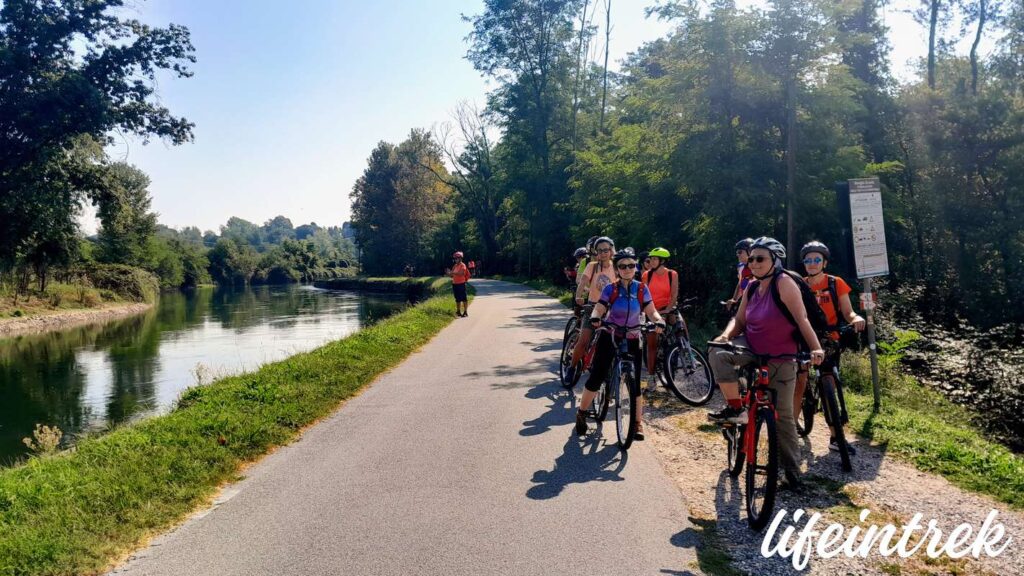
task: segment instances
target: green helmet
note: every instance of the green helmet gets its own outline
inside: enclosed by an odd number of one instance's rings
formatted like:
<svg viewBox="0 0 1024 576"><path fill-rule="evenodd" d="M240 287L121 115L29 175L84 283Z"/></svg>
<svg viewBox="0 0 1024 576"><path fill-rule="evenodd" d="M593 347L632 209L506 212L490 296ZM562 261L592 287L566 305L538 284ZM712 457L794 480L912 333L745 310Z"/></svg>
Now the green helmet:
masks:
<svg viewBox="0 0 1024 576"><path fill-rule="evenodd" d="M653 249L649 252L648 256L657 257L662 258L660 259L665 259L670 257L670 252L666 249L662 247L658 247Z"/></svg>

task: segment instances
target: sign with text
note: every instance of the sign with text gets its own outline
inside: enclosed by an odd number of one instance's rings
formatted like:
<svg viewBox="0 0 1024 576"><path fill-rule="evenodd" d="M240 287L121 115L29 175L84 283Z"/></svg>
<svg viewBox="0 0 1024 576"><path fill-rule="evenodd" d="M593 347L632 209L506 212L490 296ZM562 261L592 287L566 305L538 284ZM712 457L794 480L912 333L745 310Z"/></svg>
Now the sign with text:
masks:
<svg viewBox="0 0 1024 576"><path fill-rule="evenodd" d="M889 273L883 217L882 201L879 180L875 178L849 179L849 194L851 213L851 221L857 276L861 278L884 276Z"/></svg>

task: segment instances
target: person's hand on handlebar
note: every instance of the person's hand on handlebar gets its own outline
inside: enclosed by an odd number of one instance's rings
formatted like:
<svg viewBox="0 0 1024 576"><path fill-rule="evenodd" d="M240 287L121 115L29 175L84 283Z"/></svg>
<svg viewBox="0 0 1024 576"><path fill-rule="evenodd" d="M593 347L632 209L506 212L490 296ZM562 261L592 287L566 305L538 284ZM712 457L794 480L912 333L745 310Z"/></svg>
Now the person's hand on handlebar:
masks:
<svg viewBox="0 0 1024 576"><path fill-rule="evenodd" d="M725 343L729 341L729 340L725 334L720 334L720 335L713 339L712 341L714 342Z"/></svg>
<svg viewBox="0 0 1024 576"><path fill-rule="evenodd" d="M596 328L601 326L602 320L601 318L592 316L590 319L590 323L592 327Z"/></svg>
<svg viewBox="0 0 1024 576"><path fill-rule="evenodd" d="M851 323L856 331L859 332L863 331L866 323L864 318L860 316L855 314L852 322Z"/></svg>
<svg viewBox="0 0 1024 576"><path fill-rule="evenodd" d="M585 303L585 299L581 297L577 297L575 300L578 306L582 307Z"/></svg>
<svg viewBox="0 0 1024 576"><path fill-rule="evenodd" d="M810 356L811 364L816 366L821 364L823 362L825 355L824 351L819 348L810 351Z"/></svg>
<svg viewBox="0 0 1024 576"><path fill-rule="evenodd" d="M666 325L667 324L663 321L655 323L655 333L660 335L664 332Z"/></svg>

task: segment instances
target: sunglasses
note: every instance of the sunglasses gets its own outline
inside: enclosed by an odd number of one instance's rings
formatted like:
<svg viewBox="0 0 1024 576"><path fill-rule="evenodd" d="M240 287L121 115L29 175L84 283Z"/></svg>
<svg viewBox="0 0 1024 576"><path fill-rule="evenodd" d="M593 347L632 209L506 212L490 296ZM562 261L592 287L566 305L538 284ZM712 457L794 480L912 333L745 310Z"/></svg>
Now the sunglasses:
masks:
<svg viewBox="0 0 1024 576"><path fill-rule="evenodd" d="M812 258L807 258L803 260L804 265L811 264L820 264L824 261L822 257L816 257Z"/></svg>
<svg viewBox="0 0 1024 576"><path fill-rule="evenodd" d="M602 248L604 249L599 249L598 248L597 253L611 253L612 251L612 249L608 248Z"/></svg>
<svg viewBox="0 0 1024 576"><path fill-rule="evenodd" d="M635 269L636 264L635 263L629 264L621 264L621 263L616 266L620 270L624 270Z"/></svg>
<svg viewBox="0 0 1024 576"><path fill-rule="evenodd" d="M770 259L769 257L761 255L756 256L752 256L747 259L747 263L762 263Z"/></svg>

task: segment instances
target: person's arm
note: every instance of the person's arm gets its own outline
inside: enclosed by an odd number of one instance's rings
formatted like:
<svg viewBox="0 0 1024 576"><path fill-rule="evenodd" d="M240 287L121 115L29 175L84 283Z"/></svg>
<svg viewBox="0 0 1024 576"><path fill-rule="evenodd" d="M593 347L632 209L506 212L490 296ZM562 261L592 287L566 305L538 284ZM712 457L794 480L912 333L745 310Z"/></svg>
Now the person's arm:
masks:
<svg viewBox="0 0 1024 576"><path fill-rule="evenodd" d="M747 293L745 290L741 296L739 305L737 312L729 322L722 334L715 339L715 341L722 342L731 340L745 331L745 310L747 303Z"/></svg>
<svg viewBox="0 0 1024 576"><path fill-rule="evenodd" d="M607 311L607 306L601 302L597 302L594 306L590 319L590 322L592 326L595 324L595 320L599 321L603 318Z"/></svg>
<svg viewBox="0 0 1024 576"><path fill-rule="evenodd" d="M644 313L650 321L654 322L657 326L656 333L661 333L665 325L665 321L659 313L654 304L653 301L648 301L644 309Z"/></svg>
<svg viewBox="0 0 1024 576"><path fill-rule="evenodd" d="M671 289L670 300L666 309L666 310L670 310L674 309L677 305L678 301L679 287L679 275L677 271L669 271L671 281L671 275L675 274L675 281L671 283Z"/></svg>
<svg viewBox="0 0 1024 576"><path fill-rule="evenodd" d="M801 334L804 340L811 348L811 362L815 365L820 363L824 355L821 345L810 323L801 297L800 290L795 281L787 275L783 274L777 278L779 295L783 303L796 321Z"/></svg>
<svg viewBox="0 0 1024 576"><path fill-rule="evenodd" d="M471 274L469 269L468 266L463 265L464 268L465 278L467 282L471 279Z"/></svg>
<svg viewBox="0 0 1024 576"><path fill-rule="evenodd" d="M840 303L840 307L842 314L849 324L853 325L856 331L862 331L865 326L865 322L864 318L858 315L854 310L848 293L839 297Z"/></svg>
<svg viewBox="0 0 1024 576"><path fill-rule="evenodd" d="M589 287L592 274L592 270L594 263L588 263L584 271L583 277L577 283L576 300L578 305L583 306L584 295L589 291Z"/></svg>

